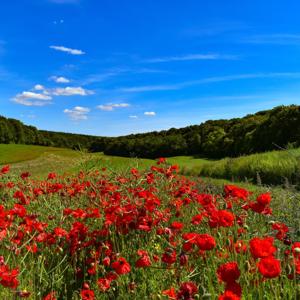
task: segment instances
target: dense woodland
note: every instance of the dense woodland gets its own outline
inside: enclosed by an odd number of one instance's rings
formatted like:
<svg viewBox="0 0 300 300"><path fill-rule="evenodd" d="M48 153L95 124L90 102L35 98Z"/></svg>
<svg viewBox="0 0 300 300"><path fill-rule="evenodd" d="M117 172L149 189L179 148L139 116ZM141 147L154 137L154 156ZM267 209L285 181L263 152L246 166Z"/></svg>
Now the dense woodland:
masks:
<svg viewBox="0 0 300 300"><path fill-rule="evenodd" d="M292 105L290 106L281 106L241 118L236 118L228 120L210 120L201 124L178 129L173 128L163 131L117 137L101 137L39 130L32 126L28 126L17 120L0 117L0 143L8 143L42 145L80 149L86 149L93 152L102 151L106 154L133 157L156 158L162 156L192 155L213 158L218 158L227 156L232 157L253 153L288 147L300 147L300 106Z"/></svg>

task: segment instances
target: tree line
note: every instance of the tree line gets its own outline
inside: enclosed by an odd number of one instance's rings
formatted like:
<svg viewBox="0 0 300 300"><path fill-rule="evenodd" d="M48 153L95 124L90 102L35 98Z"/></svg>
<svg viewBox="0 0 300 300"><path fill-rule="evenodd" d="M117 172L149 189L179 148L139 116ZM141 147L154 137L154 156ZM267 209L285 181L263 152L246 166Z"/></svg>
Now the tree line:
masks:
<svg viewBox="0 0 300 300"><path fill-rule="evenodd" d="M151 158L185 155L203 156L211 158L232 157L248 154L267 151L275 149L289 147L300 147L300 106L291 105L289 106L280 106L243 117L226 120L210 120L200 124L177 129L173 128L157 132L157 131L141 134L135 134L119 137L99 137L87 135L39 130L35 127L26 125L15 119L0 117L0 143L9 143L39 145L62 147L77 149L86 149L92 152L103 152L110 155Z"/></svg>

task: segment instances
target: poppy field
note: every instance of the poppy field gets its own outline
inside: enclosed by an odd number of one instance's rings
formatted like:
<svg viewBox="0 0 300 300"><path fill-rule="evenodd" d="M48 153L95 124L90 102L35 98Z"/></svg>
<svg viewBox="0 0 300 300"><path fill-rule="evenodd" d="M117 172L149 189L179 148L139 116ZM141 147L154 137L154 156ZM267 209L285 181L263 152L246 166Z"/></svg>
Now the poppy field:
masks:
<svg viewBox="0 0 300 300"><path fill-rule="evenodd" d="M271 192L259 194L231 184L226 185L221 193L206 191L201 180L194 180L180 175L178 166L169 164L161 157L156 164L144 171L133 168L127 172L114 173L105 169L81 171L76 175L60 176L53 172L43 179L32 179L27 171L17 176L11 174L9 165L3 166L0 172L0 299L41 299L45 300L64 299L174 299L178 300L207 299L233 300L242 299L300 299L300 242L294 233L297 229L277 219L273 211Z"/></svg>

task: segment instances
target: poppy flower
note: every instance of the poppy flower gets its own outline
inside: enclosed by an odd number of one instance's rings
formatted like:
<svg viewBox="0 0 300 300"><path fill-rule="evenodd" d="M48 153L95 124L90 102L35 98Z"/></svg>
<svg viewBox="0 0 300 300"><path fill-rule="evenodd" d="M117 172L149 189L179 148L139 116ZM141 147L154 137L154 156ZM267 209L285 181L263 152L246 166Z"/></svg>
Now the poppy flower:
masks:
<svg viewBox="0 0 300 300"><path fill-rule="evenodd" d="M110 289L110 285L112 280L105 278L101 278L97 280L97 284L100 290L103 292L108 291L106 290Z"/></svg>
<svg viewBox="0 0 300 300"><path fill-rule="evenodd" d="M261 204L261 205L265 206L269 205L271 201L271 197L270 193L266 193L259 195L256 199L257 203Z"/></svg>
<svg viewBox="0 0 300 300"><path fill-rule="evenodd" d="M219 280L220 280L227 283L231 283L236 281L240 276L240 271L236 262L228 262L219 266L218 270L217 268L217 273Z"/></svg>
<svg viewBox="0 0 300 300"><path fill-rule="evenodd" d="M228 290L226 291L225 292L225 293L219 296L218 300L240 300L241 298L237 295L232 292L233 291Z"/></svg>
<svg viewBox="0 0 300 300"><path fill-rule="evenodd" d="M120 275L125 274L130 272L131 270L130 264L127 262L125 258L121 257L117 259L119 260L112 263L111 266L115 271L118 275Z"/></svg>
<svg viewBox="0 0 300 300"><path fill-rule="evenodd" d="M174 287L169 288L171 289L165 290L163 291L162 294L169 297L170 300L172 299L176 299L176 292Z"/></svg>
<svg viewBox="0 0 300 300"><path fill-rule="evenodd" d="M183 283L182 283L179 290L177 294L177 298L175 299L191 300L195 299L193 297L198 291L198 289L196 285L192 282L185 282Z"/></svg>
<svg viewBox="0 0 300 300"><path fill-rule="evenodd" d="M177 254L176 256L176 251L170 248L167 248L164 254L163 254L161 259L164 263L168 264L172 264L176 262Z"/></svg>
<svg viewBox="0 0 300 300"><path fill-rule="evenodd" d="M198 236L197 234L196 243L197 245L200 250L212 250L216 245L215 239L210 235L208 234L199 234Z"/></svg>
<svg viewBox="0 0 300 300"><path fill-rule="evenodd" d="M273 244L274 240L272 237L267 237L265 238L255 238L251 239L250 244L250 251L253 257L256 258L262 258L266 257L271 256L276 252L276 248Z"/></svg>
<svg viewBox="0 0 300 300"><path fill-rule="evenodd" d="M149 256L147 252L147 251L142 250L138 250L138 255L141 257L136 261L135 266L138 268L143 268L147 267L151 265L151 261Z"/></svg>
<svg viewBox="0 0 300 300"><path fill-rule="evenodd" d="M280 260L279 262L279 260L274 258L275 257L267 257L261 259L258 264L258 269L261 274L266 278L274 278L279 276L281 272Z"/></svg>
<svg viewBox="0 0 300 300"><path fill-rule="evenodd" d="M86 289L82 290L81 291L81 296L82 300L94 300L95 298L95 296L94 291Z"/></svg>

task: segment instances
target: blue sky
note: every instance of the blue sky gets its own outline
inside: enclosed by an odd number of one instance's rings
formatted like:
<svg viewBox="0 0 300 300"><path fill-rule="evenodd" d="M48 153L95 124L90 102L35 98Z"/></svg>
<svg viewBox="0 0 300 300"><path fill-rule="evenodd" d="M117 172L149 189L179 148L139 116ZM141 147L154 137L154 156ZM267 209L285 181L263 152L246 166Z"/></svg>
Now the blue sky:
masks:
<svg viewBox="0 0 300 300"><path fill-rule="evenodd" d="M0 4L0 114L18 119L42 129L107 136L114 136L198 124L206 120L236 117L283 104L300 104L300 2L296 0L285 1L277 0L252 1L218 0L203 1L199 0L100 0L3 0Z"/></svg>

